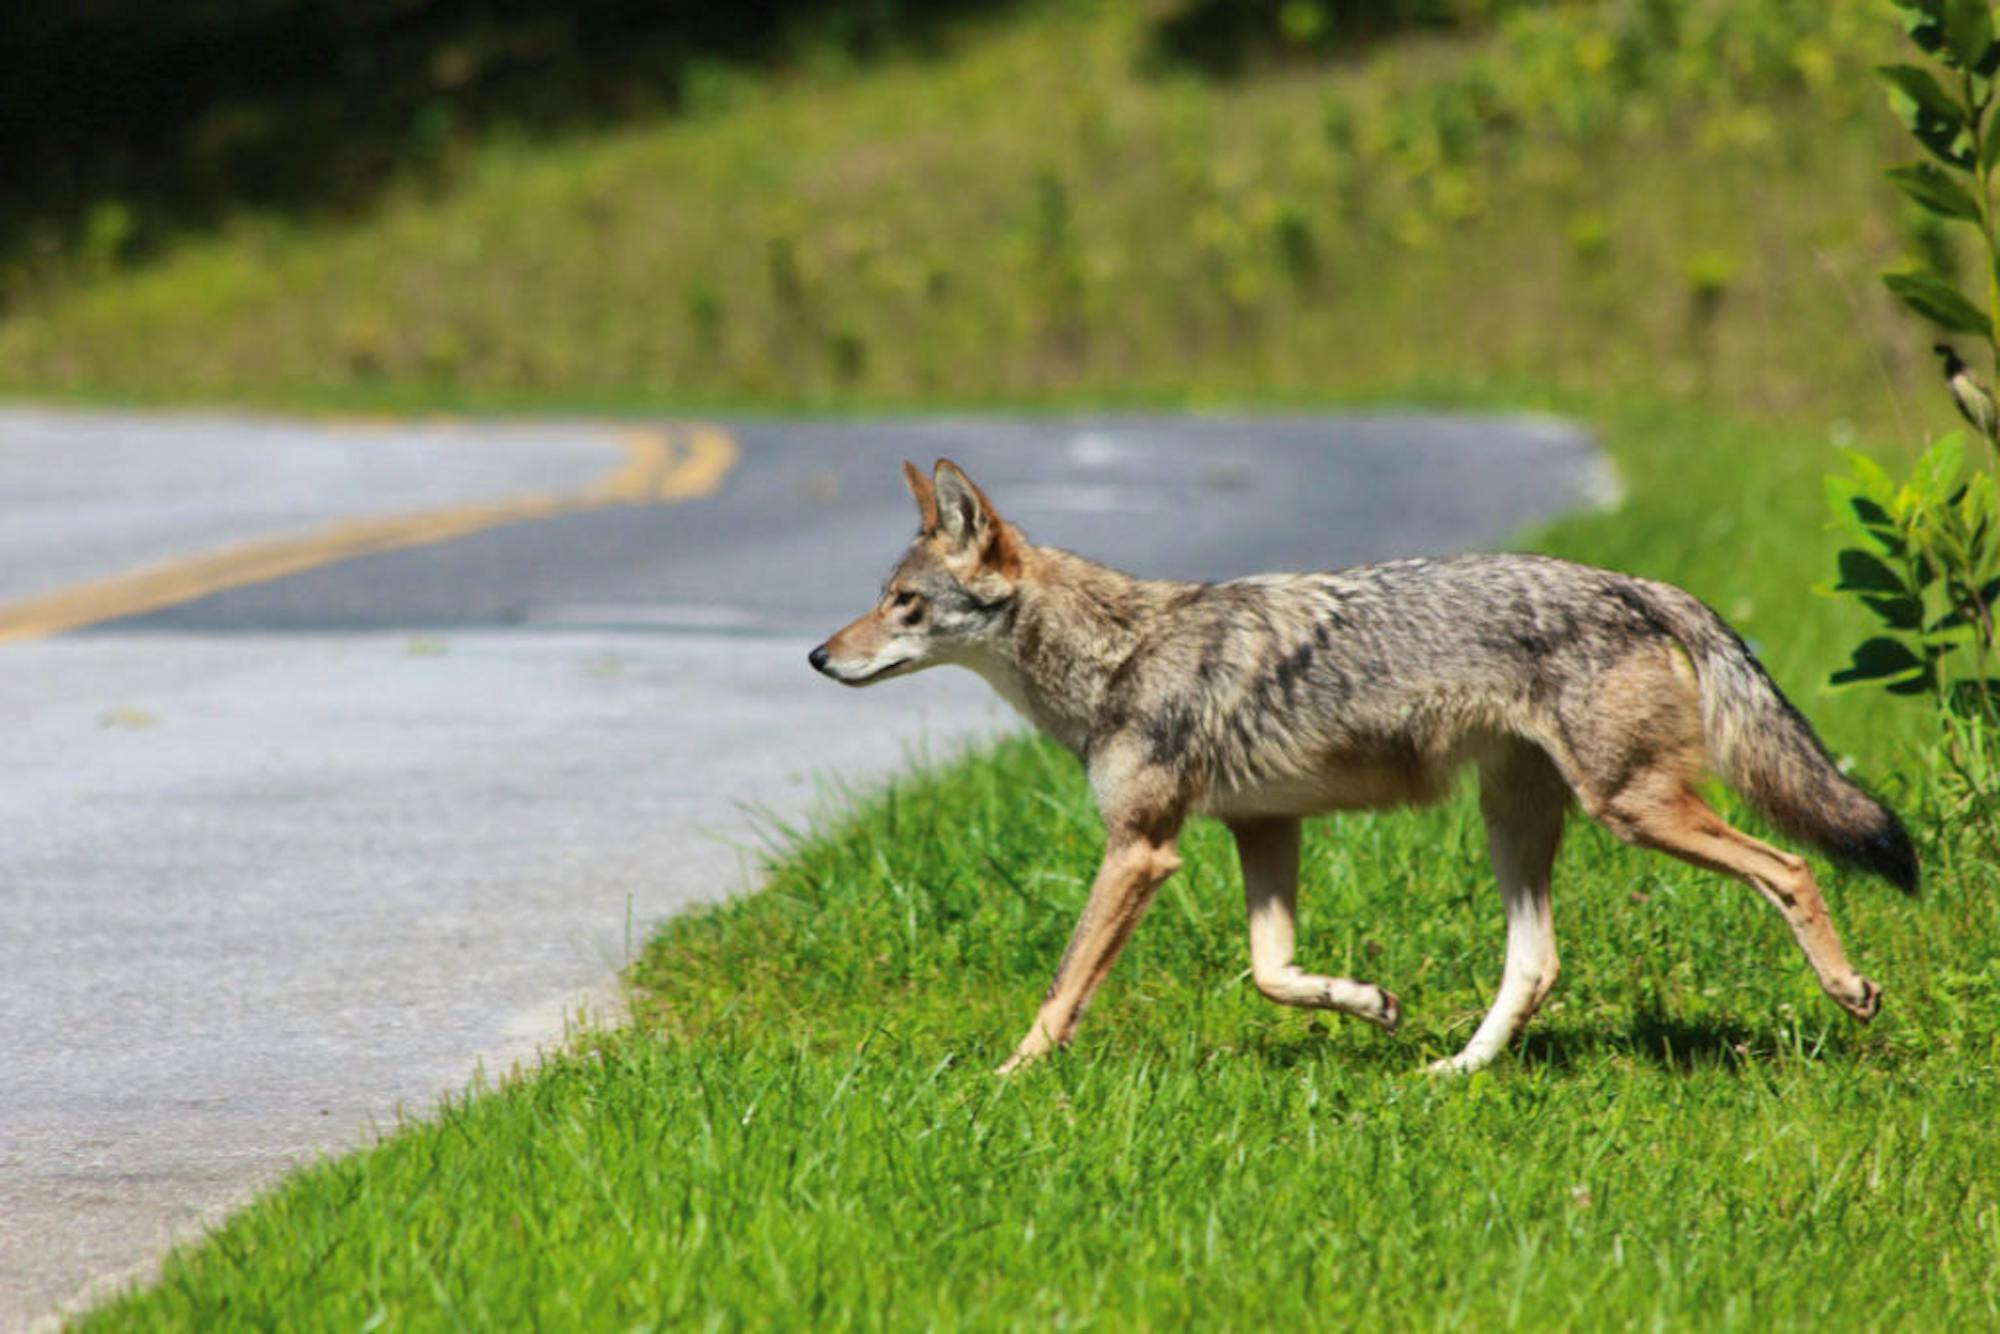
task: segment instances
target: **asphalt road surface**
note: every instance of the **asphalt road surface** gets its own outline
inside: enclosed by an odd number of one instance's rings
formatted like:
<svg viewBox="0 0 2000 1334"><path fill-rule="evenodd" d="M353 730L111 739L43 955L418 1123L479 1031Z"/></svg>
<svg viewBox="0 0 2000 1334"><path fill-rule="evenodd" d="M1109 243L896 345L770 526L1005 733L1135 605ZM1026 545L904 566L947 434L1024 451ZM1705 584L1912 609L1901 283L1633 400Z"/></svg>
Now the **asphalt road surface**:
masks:
<svg viewBox="0 0 2000 1334"><path fill-rule="evenodd" d="M152 1267L162 1252L313 1154L343 1149L555 1038L579 1009L613 1004L612 976L664 916L752 885L766 822L826 814L849 788L1013 722L973 676L943 671L854 693L810 673L805 650L866 605L915 524L897 463L955 457L1030 534L1144 573L1203 578L1503 545L1526 524L1607 499L1608 474L1583 434L1552 419L1412 415L944 418L816 423L302 422L240 416L88 414L0 410L0 1110L0 1328L21 1327Z"/></svg>

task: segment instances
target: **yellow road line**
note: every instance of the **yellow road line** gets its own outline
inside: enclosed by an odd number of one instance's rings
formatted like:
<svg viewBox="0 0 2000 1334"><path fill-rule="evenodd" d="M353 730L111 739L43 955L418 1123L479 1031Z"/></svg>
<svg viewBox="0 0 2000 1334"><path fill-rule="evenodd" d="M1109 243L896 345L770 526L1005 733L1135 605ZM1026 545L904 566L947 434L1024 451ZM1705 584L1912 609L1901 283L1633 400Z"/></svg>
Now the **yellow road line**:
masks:
<svg viewBox="0 0 2000 1334"><path fill-rule="evenodd" d="M713 426L691 425L668 429L635 429L619 434L627 459L588 492L570 495L534 494L483 504L403 515L343 521L296 537L252 541L68 587L0 607L0 643L37 638L183 603L221 590L263 582L365 554L432 544L501 525L625 504L683 501L713 494L740 456L740 446L727 432Z"/></svg>
<svg viewBox="0 0 2000 1334"><path fill-rule="evenodd" d="M728 432L709 425L695 424L684 428L682 439L687 451L674 467L662 476L654 494L655 499L668 502L697 498L712 494L740 458L740 445Z"/></svg>

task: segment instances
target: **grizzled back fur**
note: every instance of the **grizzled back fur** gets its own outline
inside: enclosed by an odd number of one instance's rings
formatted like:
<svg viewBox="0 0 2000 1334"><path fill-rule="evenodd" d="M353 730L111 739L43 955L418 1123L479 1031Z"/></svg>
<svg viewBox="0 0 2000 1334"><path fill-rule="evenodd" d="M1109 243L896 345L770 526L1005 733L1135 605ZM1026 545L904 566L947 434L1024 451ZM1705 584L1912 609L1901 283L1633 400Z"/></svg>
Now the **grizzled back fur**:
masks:
<svg viewBox="0 0 2000 1334"><path fill-rule="evenodd" d="M1602 691L1618 666L1635 655L1664 655L1681 664L1686 687L1699 701L1699 735L1685 739L1779 828L1909 890L1916 880L1915 856L1900 821L1833 765L1816 736L1734 632L1697 599L1668 585L1543 557L1502 555L1388 562L1323 574L1267 575L1214 584L1160 584L1090 567L1097 616L1145 627L1107 680L1079 749L1086 760L1114 737L1143 735L1146 762L1185 772L1198 792L1193 806L1227 816L1259 813L1266 793L1281 807L1311 789L1331 808L1424 802L1443 794L1452 771L1496 737L1515 736L1541 744L1586 803L1617 777L1591 769L1632 746L1666 745L1624 733L1677 726L1672 702L1607 701ZM1031 651L1050 639L1032 590L1023 590L1014 637ZM1617 746L1599 744L1606 709L1626 714Z"/></svg>

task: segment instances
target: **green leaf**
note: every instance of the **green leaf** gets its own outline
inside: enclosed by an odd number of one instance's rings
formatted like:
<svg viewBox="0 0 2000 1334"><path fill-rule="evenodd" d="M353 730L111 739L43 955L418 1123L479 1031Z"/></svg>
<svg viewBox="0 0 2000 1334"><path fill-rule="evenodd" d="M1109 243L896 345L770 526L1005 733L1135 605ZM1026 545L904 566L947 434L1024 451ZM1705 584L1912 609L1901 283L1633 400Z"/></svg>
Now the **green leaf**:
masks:
<svg viewBox="0 0 2000 1334"><path fill-rule="evenodd" d="M1929 163L1919 163L1892 169L1886 174L1906 195L1928 211L1946 217L1978 222L1981 215L1976 201L1944 171ZM2000 135L1995 135L1995 141L2000 141Z"/></svg>
<svg viewBox="0 0 2000 1334"><path fill-rule="evenodd" d="M1903 595L1891 597L1865 596L1860 598L1888 629L1903 631L1922 631L1924 616L1924 605L1921 599L1914 596Z"/></svg>
<svg viewBox="0 0 2000 1334"><path fill-rule="evenodd" d="M1919 272L1883 273L1882 280L1888 289L1919 314L1950 331L1971 333L1991 338L1991 326L1988 317L1950 285L1933 274Z"/></svg>
<svg viewBox="0 0 2000 1334"><path fill-rule="evenodd" d="M1948 48L1962 69L1983 75L1993 74L1995 66L1995 34L1992 16L1986 0L1946 0L1944 11L1944 27Z"/></svg>
<svg viewBox="0 0 2000 1334"><path fill-rule="evenodd" d="M1882 561L1869 553L1855 548L1844 548L1837 555L1838 581L1835 586L1836 591L1903 594L1908 591L1905 581L1892 569Z"/></svg>
<svg viewBox="0 0 2000 1334"><path fill-rule="evenodd" d="M1882 465L1870 456L1857 450L1848 449L1841 452L1849 464L1855 481L1866 495L1886 510L1897 490L1896 484Z"/></svg>
<svg viewBox="0 0 2000 1334"><path fill-rule="evenodd" d="M1888 512L1873 500L1864 496L1856 496L1852 502L1852 509L1859 522L1881 536L1894 539L1897 552L1904 550L1904 544L1897 534L1894 521Z"/></svg>
<svg viewBox="0 0 2000 1334"><path fill-rule="evenodd" d="M1962 126L1950 125L1926 118L1912 121L1909 126L1914 137L1939 160L1956 169L1969 172L1973 169L1975 160L1969 135Z"/></svg>
<svg viewBox="0 0 2000 1334"><path fill-rule="evenodd" d="M2000 544L1994 541L1996 521L2000 521L2000 498L1996 497L1994 474L1976 470L1956 501L1959 521L1969 534L1969 542L1973 555L1971 578L1975 582L1983 580L2000 571Z"/></svg>
<svg viewBox="0 0 2000 1334"><path fill-rule="evenodd" d="M1963 127L1966 113L1955 98L1950 97L1927 70L1915 65L1893 64L1875 67L1875 72L1890 88L1927 116L1954 126Z"/></svg>
<svg viewBox="0 0 2000 1334"><path fill-rule="evenodd" d="M1972 170L1974 162L1965 111L1939 86L1929 73L1915 66L1880 66L1876 70L1890 87L1890 107L1918 141L1938 159L1959 170Z"/></svg>
<svg viewBox="0 0 2000 1334"><path fill-rule="evenodd" d="M1928 54L1937 55L1947 52L1947 40L1943 23L1944 5L1943 0L1892 0L1901 11L1905 30L1917 46Z"/></svg>
<svg viewBox="0 0 2000 1334"><path fill-rule="evenodd" d="M1857 462L1854 476L1828 475L1824 479L1828 503L1836 525L1863 541L1871 543L1890 558L1901 558L1907 551L1907 543L1877 494L1893 498L1894 484L1873 460L1851 452L1849 457ZM1830 584L1824 591L1832 596L1833 590Z"/></svg>
<svg viewBox="0 0 2000 1334"><path fill-rule="evenodd" d="M1879 636L1866 641L1854 650L1851 666L1831 676L1828 685L1836 689L1871 683L1893 684L1922 678L1930 672L1927 663L1901 642L1895 639Z"/></svg>
<svg viewBox="0 0 2000 1334"><path fill-rule="evenodd" d="M1962 522L1970 530L1980 533L1996 516L1996 488L1993 474L1982 471L1976 472L1956 500Z"/></svg>
<svg viewBox="0 0 2000 1334"><path fill-rule="evenodd" d="M2000 134L1992 133L1992 128L1989 124L1987 136L1982 145L1980 166L1990 172L1995 165L2000 162Z"/></svg>
<svg viewBox="0 0 2000 1334"><path fill-rule="evenodd" d="M1924 452L1912 474L1911 483L1930 506L1942 503L1951 491L1963 467L1964 450L1962 433L1955 431L1943 435Z"/></svg>

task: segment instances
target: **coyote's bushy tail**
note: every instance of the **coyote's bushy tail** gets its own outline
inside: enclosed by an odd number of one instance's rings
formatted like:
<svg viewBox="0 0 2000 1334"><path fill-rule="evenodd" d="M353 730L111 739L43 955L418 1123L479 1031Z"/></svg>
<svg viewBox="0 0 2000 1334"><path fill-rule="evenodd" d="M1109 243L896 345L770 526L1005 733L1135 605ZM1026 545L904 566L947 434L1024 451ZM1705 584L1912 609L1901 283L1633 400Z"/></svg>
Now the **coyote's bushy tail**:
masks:
<svg viewBox="0 0 2000 1334"><path fill-rule="evenodd" d="M1647 584L1648 599L1692 658L1698 677L1706 746L1715 771L1779 829L1819 848L1835 860L1876 874L1908 894L1916 891L1920 872L1910 836L1895 813L1839 770L1810 725L1778 688L1741 638L1714 611L1690 595L1666 585Z"/></svg>

